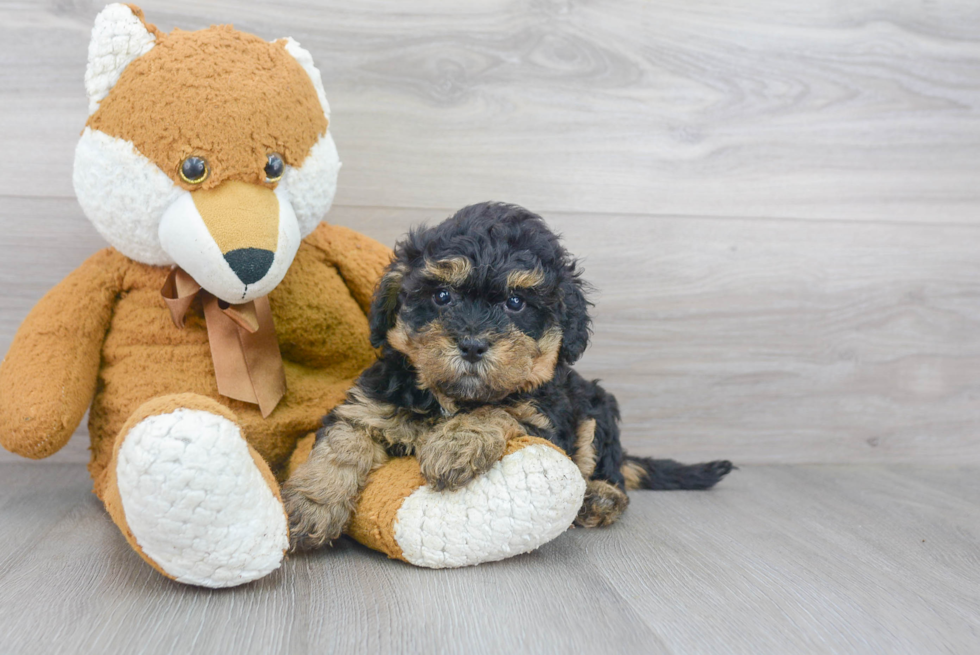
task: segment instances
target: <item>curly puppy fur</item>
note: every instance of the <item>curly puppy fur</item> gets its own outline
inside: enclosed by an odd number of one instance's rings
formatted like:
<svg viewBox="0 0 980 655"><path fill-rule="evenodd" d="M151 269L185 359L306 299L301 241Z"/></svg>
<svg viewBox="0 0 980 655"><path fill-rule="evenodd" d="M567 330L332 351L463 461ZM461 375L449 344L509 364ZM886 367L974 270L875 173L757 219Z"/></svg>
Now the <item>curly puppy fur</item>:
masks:
<svg viewBox="0 0 980 655"><path fill-rule="evenodd" d="M346 400L325 418L309 461L299 468L283 489L295 548L316 548L340 536L371 471L393 456L417 455L424 478L436 489L456 489L488 469L500 457L507 439L522 433L546 438L567 451L587 479L587 491L576 525L594 527L612 524L628 506L627 489L709 489L733 468L729 461L693 465L626 456L620 446L617 401L594 381L585 380L571 368L588 346L591 322L578 266L539 216L513 204L485 203L466 207L436 227L415 229L395 247L395 256L375 291L370 320L372 345L380 349L379 359L362 374Z"/></svg>

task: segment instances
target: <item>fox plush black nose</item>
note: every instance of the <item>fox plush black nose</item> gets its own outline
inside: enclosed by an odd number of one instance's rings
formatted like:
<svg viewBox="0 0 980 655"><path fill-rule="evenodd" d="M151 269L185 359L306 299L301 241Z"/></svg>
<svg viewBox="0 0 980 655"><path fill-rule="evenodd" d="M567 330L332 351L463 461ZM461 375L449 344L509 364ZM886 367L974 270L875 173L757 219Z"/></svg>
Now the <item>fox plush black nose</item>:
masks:
<svg viewBox="0 0 980 655"><path fill-rule="evenodd" d="M274 259L274 252L267 250L255 248L241 248L227 252L224 257L237 277L246 285L252 284L262 279L270 269Z"/></svg>
<svg viewBox="0 0 980 655"><path fill-rule="evenodd" d="M465 338L458 341L458 346L464 360L474 363L480 360L488 350L488 344L485 340L469 338Z"/></svg>

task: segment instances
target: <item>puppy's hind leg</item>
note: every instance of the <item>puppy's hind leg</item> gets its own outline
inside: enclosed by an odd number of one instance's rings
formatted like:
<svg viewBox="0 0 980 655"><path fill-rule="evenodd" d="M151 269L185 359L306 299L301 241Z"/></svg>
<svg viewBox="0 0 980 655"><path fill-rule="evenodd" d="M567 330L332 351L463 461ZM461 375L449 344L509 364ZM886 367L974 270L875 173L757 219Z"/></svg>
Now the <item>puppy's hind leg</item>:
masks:
<svg viewBox="0 0 980 655"><path fill-rule="evenodd" d="M629 500L625 492L615 484L603 479L591 479L596 472L598 454L596 440L597 421L592 417L581 422L577 429L572 458L586 479L586 493L581 507L575 521L576 526L591 528L606 526L615 522L627 508Z"/></svg>
<svg viewBox="0 0 980 655"><path fill-rule="evenodd" d="M626 493L616 486L604 480L589 480L586 484L586 491L582 506L575 520L575 526L590 528L607 526L617 521L629 504L629 499Z"/></svg>

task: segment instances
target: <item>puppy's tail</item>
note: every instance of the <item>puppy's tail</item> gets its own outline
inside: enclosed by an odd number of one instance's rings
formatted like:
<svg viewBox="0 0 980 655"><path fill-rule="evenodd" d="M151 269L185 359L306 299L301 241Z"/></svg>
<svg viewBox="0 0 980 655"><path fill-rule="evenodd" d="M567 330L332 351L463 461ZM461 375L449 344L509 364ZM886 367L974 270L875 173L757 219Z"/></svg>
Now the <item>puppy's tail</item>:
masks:
<svg viewBox="0 0 980 655"><path fill-rule="evenodd" d="M686 465L673 460L636 457L627 455L621 469L626 481L626 488L632 490L638 489L661 490L702 490L711 488L734 468L730 461L722 460L690 465Z"/></svg>

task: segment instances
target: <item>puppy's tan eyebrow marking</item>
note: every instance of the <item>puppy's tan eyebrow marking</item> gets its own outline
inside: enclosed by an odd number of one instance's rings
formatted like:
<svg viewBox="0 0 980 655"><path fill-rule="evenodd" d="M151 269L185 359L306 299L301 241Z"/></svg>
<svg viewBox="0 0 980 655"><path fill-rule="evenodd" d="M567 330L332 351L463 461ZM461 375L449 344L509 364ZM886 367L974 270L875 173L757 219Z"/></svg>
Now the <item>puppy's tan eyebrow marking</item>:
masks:
<svg viewBox="0 0 980 655"><path fill-rule="evenodd" d="M463 283L472 271L472 265L469 260L463 257L455 257L437 261L426 261L424 270L427 275L449 284L456 285Z"/></svg>
<svg viewBox="0 0 980 655"><path fill-rule="evenodd" d="M508 288L530 288L542 284L545 280L544 273L539 267L532 270L515 270L508 273L507 280L507 284Z"/></svg>

